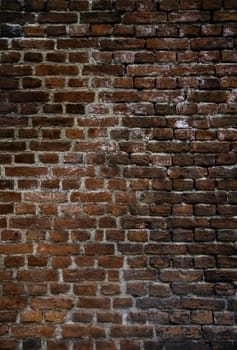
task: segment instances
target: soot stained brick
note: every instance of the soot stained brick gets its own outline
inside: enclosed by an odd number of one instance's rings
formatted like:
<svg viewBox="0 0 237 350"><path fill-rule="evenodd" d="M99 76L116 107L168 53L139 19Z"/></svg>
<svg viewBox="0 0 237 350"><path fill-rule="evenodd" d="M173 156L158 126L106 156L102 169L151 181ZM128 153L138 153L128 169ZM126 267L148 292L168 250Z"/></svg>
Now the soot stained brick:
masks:
<svg viewBox="0 0 237 350"><path fill-rule="evenodd" d="M41 340L39 339L26 339L24 340L23 341L23 350L40 350L42 349Z"/></svg>

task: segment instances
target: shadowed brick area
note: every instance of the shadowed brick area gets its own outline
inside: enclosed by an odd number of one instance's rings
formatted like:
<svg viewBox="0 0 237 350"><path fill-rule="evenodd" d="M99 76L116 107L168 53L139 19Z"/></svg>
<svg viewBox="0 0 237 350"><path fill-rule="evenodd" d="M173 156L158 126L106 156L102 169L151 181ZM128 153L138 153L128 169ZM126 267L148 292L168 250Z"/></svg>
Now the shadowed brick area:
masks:
<svg viewBox="0 0 237 350"><path fill-rule="evenodd" d="M232 0L0 0L0 7L0 166L0 280L0 350L237 350L236 299L237 267L237 173L236 162L237 140L237 1Z"/></svg>

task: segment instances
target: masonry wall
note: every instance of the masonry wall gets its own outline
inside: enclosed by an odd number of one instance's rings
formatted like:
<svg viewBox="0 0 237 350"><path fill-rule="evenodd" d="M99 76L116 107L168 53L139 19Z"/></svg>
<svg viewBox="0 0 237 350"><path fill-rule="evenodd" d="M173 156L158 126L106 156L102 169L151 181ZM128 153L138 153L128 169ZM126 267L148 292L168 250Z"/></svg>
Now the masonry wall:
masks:
<svg viewBox="0 0 237 350"><path fill-rule="evenodd" d="M203 350L207 349L228 350L237 349L236 300L237 264L236 250L237 228L236 114L237 110L237 2L233 0L70 0L1 0L0 129L1 142L0 219L1 245L0 350Z"/></svg>

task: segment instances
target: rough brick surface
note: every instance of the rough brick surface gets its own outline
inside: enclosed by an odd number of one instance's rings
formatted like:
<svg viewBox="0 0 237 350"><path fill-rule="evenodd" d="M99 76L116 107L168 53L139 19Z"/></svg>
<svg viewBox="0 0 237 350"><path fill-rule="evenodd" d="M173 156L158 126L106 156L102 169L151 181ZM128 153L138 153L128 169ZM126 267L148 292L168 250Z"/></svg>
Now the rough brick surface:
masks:
<svg viewBox="0 0 237 350"><path fill-rule="evenodd" d="M0 0L0 63L0 255L1 268L0 311L0 350L160 350L199 349L232 350L237 349L236 300L237 266L237 170L236 166L237 136L237 63L237 4L233 0Z"/></svg>

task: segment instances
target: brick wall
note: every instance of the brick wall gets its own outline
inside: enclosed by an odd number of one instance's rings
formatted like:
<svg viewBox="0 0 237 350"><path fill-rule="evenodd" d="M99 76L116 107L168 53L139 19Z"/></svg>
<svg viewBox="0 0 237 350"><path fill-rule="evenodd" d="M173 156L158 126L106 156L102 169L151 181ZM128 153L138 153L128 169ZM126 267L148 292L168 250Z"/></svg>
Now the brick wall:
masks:
<svg viewBox="0 0 237 350"><path fill-rule="evenodd" d="M237 230L236 114L237 110L237 1L231 0L1 0L0 132L1 139L0 222L1 245L0 350L206 350L232 350L237 348L236 300L237 266L236 248Z"/></svg>

